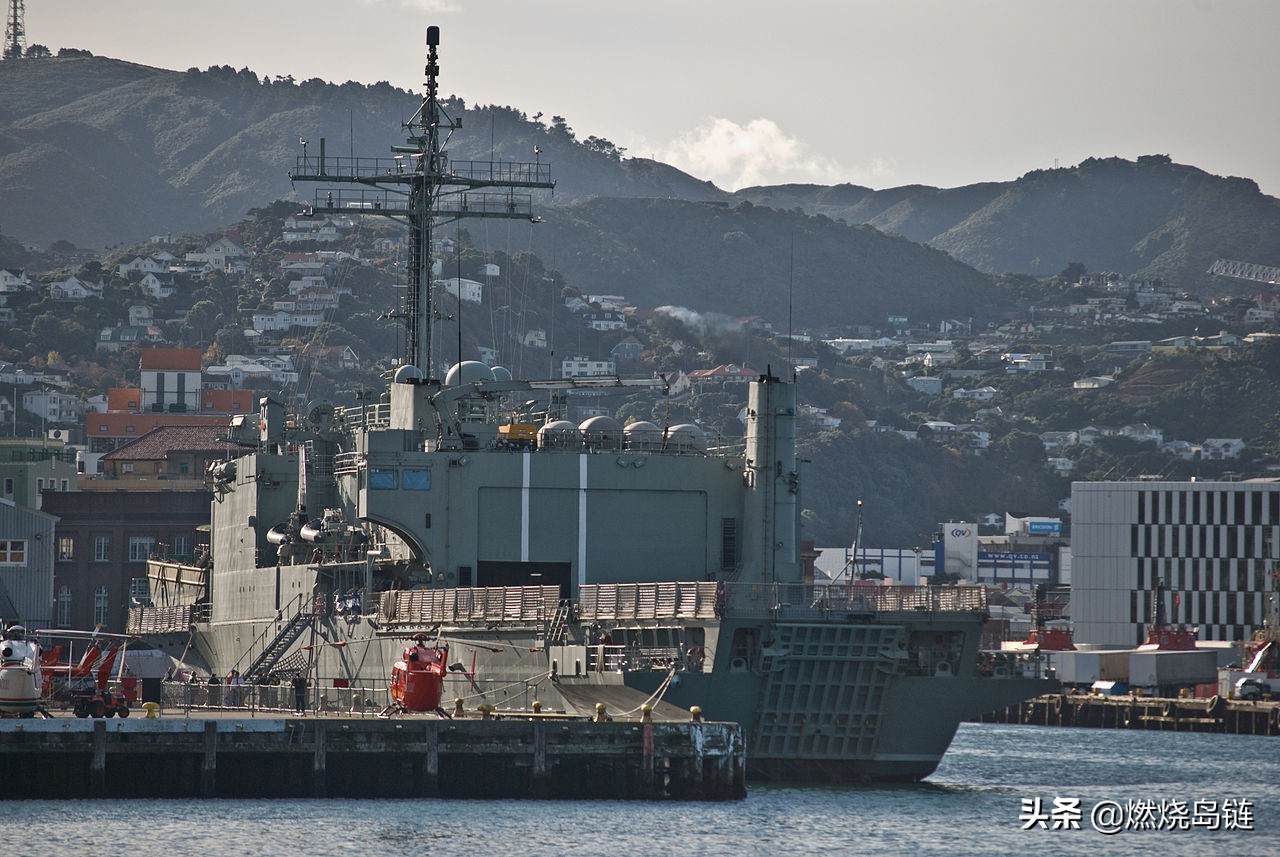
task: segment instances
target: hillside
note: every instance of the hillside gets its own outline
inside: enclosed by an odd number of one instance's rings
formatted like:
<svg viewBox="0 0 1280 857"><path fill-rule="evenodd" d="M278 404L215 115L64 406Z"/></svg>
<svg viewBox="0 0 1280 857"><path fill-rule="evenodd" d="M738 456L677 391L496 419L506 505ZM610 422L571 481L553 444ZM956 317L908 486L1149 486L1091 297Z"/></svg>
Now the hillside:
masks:
<svg viewBox="0 0 1280 857"><path fill-rule="evenodd" d="M993 309L996 294L990 278L936 250L863 226L851 226L826 218L743 203L735 206L670 199L597 198L555 207L548 212L549 241L555 245L555 268L584 292L622 294L640 306L681 305L736 316L761 316L779 329L790 317L798 327L860 324L883 328L887 314L899 313L936 321L948 317L982 316Z"/></svg>
<svg viewBox="0 0 1280 857"><path fill-rule="evenodd" d="M1176 289L1205 295L1248 292L1249 285L1213 277L1205 273L1216 258L1227 258L1280 266L1280 200L1262 194L1251 180L1213 176L1192 166L1174 164L1165 156L1147 156L1132 162L1117 158L1090 159L1075 167L1035 171L1012 182L982 184L947 190L916 185L879 191L853 187L788 186L744 189L734 196L760 204L800 209L853 223L867 224L939 248L982 271L1014 271L1049 277L1073 262L1082 262L1089 270L1117 272L1164 280Z"/></svg>
<svg viewBox="0 0 1280 857"><path fill-rule="evenodd" d="M417 109L421 96L380 83L372 85L259 79L253 72L226 67L180 72L151 68L100 57L62 57L0 63L0 225L5 233L40 246L63 238L79 246L102 247L159 234L200 233L236 220L252 208L296 195L287 177L304 137L315 145L326 136L329 155L386 156L403 121ZM622 160L609 142L590 137L580 145L564 120L544 125L511 108L470 109L455 99L450 111L471 133L458 135L450 152L455 159L532 160L535 144L560 176L573 176L556 193L563 200L599 195L678 197L690 199L727 198L724 192L667 166L644 159Z"/></svg>
<svg viewBox="0 0 1280 857"><path fill-rule="evenodd" d="M61 57L0 63L0 232L43 247L59 239L94 248L144 240L150 235L196 233L215 229L277 199L300 199L287 178L302 139L326 141L329 154L386 155L404 120L418 107L419 95L384 84L266 79L225 66L179 73L99 57ZM1087 269L1161 278L1175 289L1204 295L1251 292L1250 284L1204 273L1217 257L1280 266L1280 200L1262 194L1248 178L1221 178L1155 154L1135 161L1094 157L1074 167L1034 171L1015 181L944 189L913 185L877 191L852 185L756 187L730 194L658 161L627 157L609 141L592 136L579 139L564 117L527 116L516 107L466 105L453 98L448 107L465 129L450 142L452 158L530 160L536 146L554 169L557 205L607 196L637 200L609 214L618 243L635 249L635 265L650 264L653 246L670 231L652 220L629 221L655 212L654 200L755 204L868 226L934 247L982 271L1055 275L1076 261Z"/></svg>

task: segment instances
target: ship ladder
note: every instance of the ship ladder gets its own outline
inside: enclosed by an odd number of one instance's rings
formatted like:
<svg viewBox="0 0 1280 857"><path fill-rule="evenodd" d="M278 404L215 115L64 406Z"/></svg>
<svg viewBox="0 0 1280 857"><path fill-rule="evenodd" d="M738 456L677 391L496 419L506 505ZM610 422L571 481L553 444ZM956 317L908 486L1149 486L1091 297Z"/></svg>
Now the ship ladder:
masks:
<svg viewBox="0 0 1280 857"><path fill-rule="evenodd" d="M313 616L311 612L303 610L290 618L261 653L244 672L244 679L248 684L253 684L270 674L275 666L311 623Z"/></svg>
<svg viewBox="0 0 1280 857"><path fill-rule="evenodd" d="M553 645L563 643L570 611L570 606L568 600L561 600L549 621L546 633L546 645Z"/></svg>

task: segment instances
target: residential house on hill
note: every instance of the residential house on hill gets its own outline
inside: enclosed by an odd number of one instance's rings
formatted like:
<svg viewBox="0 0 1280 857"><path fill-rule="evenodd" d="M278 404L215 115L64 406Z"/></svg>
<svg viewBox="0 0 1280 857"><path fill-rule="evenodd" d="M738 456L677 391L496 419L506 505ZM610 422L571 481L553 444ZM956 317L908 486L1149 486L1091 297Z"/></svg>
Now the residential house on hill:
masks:
<svg viewBox="0 0 1280 857"><path fill-rule="evenodd" d="M190 263L203 263L205 270L220 270L230 273L243 273L247 268L248 261L253 254L229 235L224 235L208 243L201 251L188 253L185 258Z"/></svg>
<svg viewBox="0 0 1280 857"><path fill-rule="evenodd" d="M561 378L608 376L617 375L616 362L612 360L595 360L582 356L575 356L561 361Z"/></svg>
<svg viewBox="0 0 1280 857"><path fill-rule="evenodd" d="M24 270L8 268L0 268L0 293L12 293L30 290L32 285Z"/></svg>
<svg viewBox="0 0 1280 857"><path fill-rule="evenodd" d="M25 410L50 423L58 423L77 422L83 415L83 404L78 396L51 388L37 388L22 394L22 405Z"/></svg>
<svg viewBox="0 0 1280 857"><path fill-rule="evenodd" d="M1229 460L1238 458L1245 447L1245 443L1242 438L1207 438L1201 444L1201 458L1207 460Z"/></svg>
<svg viewBox="0 0 1280 857"><path fill-rule="evenodd" d="M638 360L641 358L643 351L643 345L636 337L628 335L614 346L611 350L610 354L616 361L623 362Z"/></svg>
<svg viewBox="0 0 1280 857"><path fill-rule="evenodd" d="M141 279L138 284L141 289L152 298L156 300L161 300L172 296L176 290L174 281L171 276L165 279L154 273L147 273Z"/></svg>
<svg viewBox="0 0 1280 857"><path fill-rule="evenodd" d="M455 277L434 281L432 285L440 288L446 293L467 302L478 303L482 302L483 284L476 281L464 278Z"/></svg>
<svg viewBox="0 0 1280 857"><path fill-rule="evenodd" d="M328 346L309 344L303 347L299 356L302 361L312 368L335 372L342 372L359 370L361 365L359 357L350 346Z"/></svg>
<svg viewBox="0 0 1280 857"><path fill-rule="evenodd" d="M66 281L50 284L50 299L61 301L79 301L91 297L101 297L104 285L101 281L90 283L72 274Z"/></svg>
<svg viewBox="0 0 1280 857"><path fill-rule="evenodd" d="M168 273L168 264L152 257L137 256L127 262L122 263L117 266L117 273L121 276L126 276L130 273L155 274Z"/></svg>
<svg viewBox="0 0 1280 857"><path fill-rule="evenodd" d="M688 377L692 383L701 387L712 385L742 384L754 380L761 375L759 371L745 365L729 363L720 365L709 369L698 369L688 372Z"/></svg>

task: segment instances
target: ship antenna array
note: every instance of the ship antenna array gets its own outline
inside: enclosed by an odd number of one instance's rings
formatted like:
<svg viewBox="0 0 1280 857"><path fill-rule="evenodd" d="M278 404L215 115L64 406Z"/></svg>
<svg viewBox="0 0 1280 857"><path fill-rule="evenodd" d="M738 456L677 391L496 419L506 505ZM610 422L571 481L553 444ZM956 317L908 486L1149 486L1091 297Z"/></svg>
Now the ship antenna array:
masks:
<svg viewBox="0 0 1280 857"><path fill-rule="evenodd" d="M550 165L541 162L479 161L450 161L445 150L453 132L463 127L461 119L452 119L440 103L438 93L440 27L429 26L426 35L425 95L416 113L402 126L408 134L405 145L391 146L392 158L326 157L325 140L321 137L317 154L308 155L305 145L290 175L291 181L307 181L348 186L335 190L317 189L305 215L379 216L405 223L411 232L407 290L404 312L395 315L404 319L406 332L403 361L420 369L430 379L432 302L431 283L433 236L436 227L465 218L499 218L541 221L532 215L532 190L554 190Z"/></svg>

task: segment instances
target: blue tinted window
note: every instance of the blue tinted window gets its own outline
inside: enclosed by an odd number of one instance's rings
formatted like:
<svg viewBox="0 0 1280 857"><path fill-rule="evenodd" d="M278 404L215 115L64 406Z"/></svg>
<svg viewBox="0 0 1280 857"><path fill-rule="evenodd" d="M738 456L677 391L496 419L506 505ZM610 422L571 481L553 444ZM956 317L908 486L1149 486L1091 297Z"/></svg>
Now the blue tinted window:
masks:
<svg viewBox="0 0 1280 857"><path fill-rule="evenodd" d="M394 490L398 487L396 471L387 469L372 469L369 474L369 485L370 489Z"/></svg>
<svg viewBox="0 0 1280 857"><path fill-rule="evenodd" d="M402 474L402 486L404 490L425 491L430 489L431 485L431 475L429 470L404 470Z"/></svg>

